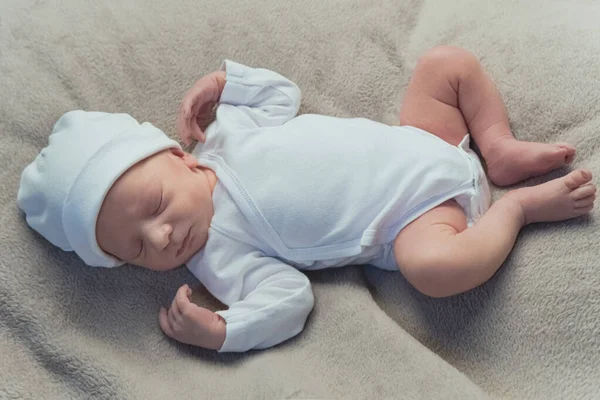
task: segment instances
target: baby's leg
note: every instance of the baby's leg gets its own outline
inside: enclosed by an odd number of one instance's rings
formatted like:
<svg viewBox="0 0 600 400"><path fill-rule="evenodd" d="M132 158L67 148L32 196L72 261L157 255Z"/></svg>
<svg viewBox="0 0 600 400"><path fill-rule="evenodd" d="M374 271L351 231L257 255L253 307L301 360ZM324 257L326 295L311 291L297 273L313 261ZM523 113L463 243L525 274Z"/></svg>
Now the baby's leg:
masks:
<svg viewBox="0 0 600 400"><path fill-rule="evenodd" d="M572 161L575 155L575 149L567 144L557 144L553 145L518 141L512 135L506 110L499 93L490 78L486 75L477 59L467 51L459 48L443 46L435 48L426 53L420 58L408 87L400 113L400 123L417 127L436 135L456 146L467 133L471 134L487 163L489 177L495 184L503 186L512 184L532 176L543 174Z"/></svg>
<svg viewBox="0 0 600 400"><path fill-rule="evenodd" d="M490 279L504 261L514 245L518 233L524 225L535 222L564 220L585 214L592 209L595 198L596 187L591 181L591 172L584 170L577 170L564 177L533 187L518 189L510 192L493 204L486 214L472 227L467 229L466 221L463 211L454 201L450 201L429 211L402 230L394 241L394 253L401 272L414 287L426 295L437 297L449 296L470 290Z"/></svg>

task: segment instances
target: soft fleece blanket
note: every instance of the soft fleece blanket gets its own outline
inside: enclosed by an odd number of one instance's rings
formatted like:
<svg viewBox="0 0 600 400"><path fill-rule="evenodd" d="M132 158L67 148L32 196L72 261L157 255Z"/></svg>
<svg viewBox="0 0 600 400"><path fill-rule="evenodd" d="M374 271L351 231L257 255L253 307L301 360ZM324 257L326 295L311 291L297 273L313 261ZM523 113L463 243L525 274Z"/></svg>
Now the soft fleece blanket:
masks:
<svg viewBox="0 0 600 400"><path fill-rule="evenodd" d="M419 53L437 44L452 44L468 48L480 58L504 96L516 136L525 140L569 141L579 148L576 166L587 166L600 178L600 3L593 1L376 0L273 0L251 1L229 0L103 0L2 0L0 10L0 399L237 399L440 398L600 399L600 213L565 223L531 226L523 231L510 258L490 282L469 293L442 300L429 299L413 290L400 274L361 266L311 273L317 303L303 334L273 349L245 354L220 354L177 344L163 335L157 323L158 308L169 303L177 288L184 282L196 287L196 301L210 307L219 307L184 267L171 273L153 273L129 266L112 270L86 268L76 256L58 251L27 227L15 201L21 171L45 145L53 123L64 112L75 109L127 112L142 121L149 120L175 138L175 116L180 98L195 79L216 69L224 58L279 71L303 88L303 112L366 117L391 124L396 122L398 106ZM565 170L526 183L535 183L564 174Z"/></svg>

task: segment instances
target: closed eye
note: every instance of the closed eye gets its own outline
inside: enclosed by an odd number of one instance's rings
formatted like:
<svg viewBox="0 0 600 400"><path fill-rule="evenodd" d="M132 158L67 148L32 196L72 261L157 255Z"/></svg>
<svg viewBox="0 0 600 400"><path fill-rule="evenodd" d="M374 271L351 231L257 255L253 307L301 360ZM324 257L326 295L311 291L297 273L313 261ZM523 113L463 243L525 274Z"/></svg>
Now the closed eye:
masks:
<svg viewBox="0 0 600 400"><path fill-rule="evenodd" d="M163 192L161 188L161 190L160 199L158 205L152 215L155 216L159 213L162 204L163 198Z"/></svg>

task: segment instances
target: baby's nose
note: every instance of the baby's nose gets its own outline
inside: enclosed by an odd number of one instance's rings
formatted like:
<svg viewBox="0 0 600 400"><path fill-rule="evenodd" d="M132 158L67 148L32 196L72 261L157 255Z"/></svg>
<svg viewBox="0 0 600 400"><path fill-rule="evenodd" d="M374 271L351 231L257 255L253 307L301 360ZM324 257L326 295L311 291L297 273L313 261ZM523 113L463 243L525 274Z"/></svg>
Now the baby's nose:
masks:
<svg viewBox="0 0 600 400"><path fill-rule="evenodd" d="M155 227L152 232L149 236L150 241L155 248L160 251L164 250L170 243L170 236L173 231L172 225L168 224L162 224Z"/></svg>

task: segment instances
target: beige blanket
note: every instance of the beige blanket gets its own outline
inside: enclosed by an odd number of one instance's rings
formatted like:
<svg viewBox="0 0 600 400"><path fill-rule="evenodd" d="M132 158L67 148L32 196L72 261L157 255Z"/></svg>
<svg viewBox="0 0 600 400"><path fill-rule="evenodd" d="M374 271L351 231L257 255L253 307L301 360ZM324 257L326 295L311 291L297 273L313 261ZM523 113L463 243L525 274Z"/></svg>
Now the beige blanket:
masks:
<svg viewBox="0 0 600 400"><path fill-rule="evenodd" d="M15 201L20 173L46 143L52 125L65 110L77 109L128 112L140 120L149 120L175 137L175 113L183 93L199 76L216 69L224 58L280 71L303 88L303 112L366 117L395 124L398 105L419 53L438 43L464 46L479 56L505 98L516 136L526 140L569 141L580 149L576 165L589 167L600 177L600 3L594 1L368 0L177 0L1 0L0 5L0 247L0 399L64 399L68 398L131 399L284 399L391 398L414 399L453 398L600 399L600 319L599 214L566 223L532 226L523 231L509 260L490 282L470 293L443 300L428 299L409 287L401 275L363 266L311 273L317 303L302 335L271 350L238 355L224 355L180 345L163 336L157 323L158 311L184 282L199 285L185 268L169 273L154 273L131 267L108 270L87 268L75 256L58 251L27 227ZM198 289L197 302L216 306L206 293Z"/></svg>

